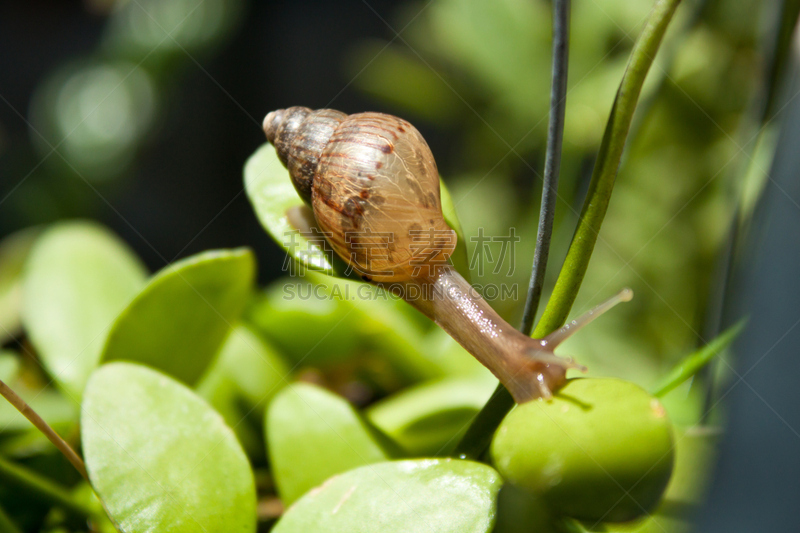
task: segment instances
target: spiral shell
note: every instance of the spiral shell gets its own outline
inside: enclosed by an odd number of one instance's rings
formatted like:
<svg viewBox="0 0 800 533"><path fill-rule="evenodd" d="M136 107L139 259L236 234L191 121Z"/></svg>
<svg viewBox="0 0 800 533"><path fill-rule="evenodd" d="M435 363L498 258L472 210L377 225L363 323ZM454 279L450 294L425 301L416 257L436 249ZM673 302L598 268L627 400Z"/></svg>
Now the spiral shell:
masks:
<svg viewBox="0 0 800 533"><path fill-rule="evenodd" d="M442 216L438 171L432 153L420 133L409 123L397 117L372 112L349 115L329 109L311 110L301 106L269 113L264 122L264 132L276 148L279 158L289 170L294 185L301 197L312 206L316 220L335 252L349 263L365 279L380 282L406 281L428 275L432 265L446 263L456 245L456 237Z"/></svg>

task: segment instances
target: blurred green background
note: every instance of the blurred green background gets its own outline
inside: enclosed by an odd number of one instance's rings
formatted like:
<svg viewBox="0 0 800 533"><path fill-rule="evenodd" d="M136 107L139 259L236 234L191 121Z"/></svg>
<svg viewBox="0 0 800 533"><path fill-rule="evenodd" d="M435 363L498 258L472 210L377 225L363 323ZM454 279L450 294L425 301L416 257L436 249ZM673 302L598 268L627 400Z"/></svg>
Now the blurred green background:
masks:
<svg viewBox="0 0 800 533"><path fill-rule="evenodd" d="M498 240L478 248L471 242L475 284L518 284L518 299L493 302L506 317L517 322L532 257L548 111L551 25L548 2L535 0L406 2L335 6L226 0L137 2L34 3L3 6L4 71L0 179L2 233L66 217L87 216L105 221L133 245L151 268L212 246L253 245L259 252L263 282L279 277L282 255L258 228L241 192L240 165L262 138L256 125L268 110L292 105L329 106L351 112L370 109L400 114L415 123L429 140L468 237L504 237L512 227L521 240L510 254ZM681 7L651 74L611 206L575 315L624 286L632 287L638 297L566 346L597 372L618 374L645 383L703 339L718 258L738 204L742 170L752 162L740 149L757 130L739 133L765 80L770 60L759 53L772 9L757 2L687 2ZM575 224L603 128L632 43L650 9L650 2L598 1L576 2L573 8L566 128L553 257L547 281L553 282ZM61 35L43 35L57 25Z"/></svg>
<svg viewBox="0 0 800 533"><path fill-rule="evenodd" d="M284 252L263 233L243 193L241 171L245 159L264 141L259 122L269 110L295 105L336 108L346 112L373 110L400 115L414 123L429 141L467 236L474 284L517 285L517 297L491 302L513 325L519 321L532 259L546 137L550 82L551 7L546 0L436 0L429 2L259 2L243 0L93 0L66 2L37 0L0 5L0 238L0 338L8 348L26 347L14 305L21 298L15 280L36 229L57 220L78 217L97 219L118 233L154 272L176 259L210 248L252 246L259 258L260 284L267 287L251 306L247 320L309 380L322 382L364 406L420 379L452 371L447 352L459 350L400 302L381 307L383 314L350 313L350 303L327 299L285 301ZM738 318L725 311L728 271L748 251L741 246L773 160L790 63L789 41L797 2L759 2L755 0L685 1L678 11L645 86L609 211L573 315L581 313L626 285L637 296L565 344L563 351L590 367L590 375L618 375L650 388L675 362ZM565 137L553 249L545 289L546 299L571 238L609 111L631 47L652 5L651 1L591 0L573 2ZM695 423L707 403L708 387L688 382L665 399L678 423ZM437 370L406 357L426 350L400 345L417 342L443 345ZM509 254L498 240L480 248L475 236L506 237L512 229L521 240ZM719 365L719 380L730 379L730 367ZM394 352L403 353L399 363L381 359Z"/></svg>

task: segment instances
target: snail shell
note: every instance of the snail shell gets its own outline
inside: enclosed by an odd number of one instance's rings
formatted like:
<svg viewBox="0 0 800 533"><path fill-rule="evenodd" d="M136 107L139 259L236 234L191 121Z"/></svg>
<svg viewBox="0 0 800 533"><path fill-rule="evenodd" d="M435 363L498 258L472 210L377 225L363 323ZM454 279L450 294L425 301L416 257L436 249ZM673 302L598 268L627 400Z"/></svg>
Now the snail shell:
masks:
<svg viewBox="0 0 800 533"><path fill-rule="evenodd" d="M422 135L407 121L386 114L369 112L350 115L327 109L313 111L304 107L292 107L269 113L264 122L264 132L276 148L279 157L289 170L293 184L300 195L312 208L318 224L337 254L346 259L366 280L378 282L404 282L419 276L420 260L434 258L444 264L455 249L456 236L442 216L438 171L433 156Z"/></svg>

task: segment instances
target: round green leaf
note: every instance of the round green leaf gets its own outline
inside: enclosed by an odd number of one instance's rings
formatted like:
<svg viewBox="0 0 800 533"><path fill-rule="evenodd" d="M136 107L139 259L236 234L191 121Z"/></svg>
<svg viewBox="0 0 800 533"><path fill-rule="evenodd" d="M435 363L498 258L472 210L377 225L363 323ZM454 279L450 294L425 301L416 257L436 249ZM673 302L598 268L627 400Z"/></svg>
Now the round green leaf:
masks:
<svg viewBox="0 0 800 533"><path fill-rule="evenodd" d="M306 495L291 507L274 528L273 533L306 533L311 532L338 533L386 533L425 532L448 533L485 533L492 530L496 513L496 496L502 484L500 477L493 469L480 463L449 459L419 459L414 460L387 462L364 466L332 478Z"/></svg>
<svg viewBox="0 0 800 533"><path fill-rule="evenodd" d="M426 383L404 390L397 394L373 405L366 413L368 420L390 437L411 456L441 455L455 445L474 417L490 397L497 385L497 379L490 378L455 378Z"/></svg>
<svg viewBox="0 0 800 533"><path fill-rule="evenodd" d="M340 261L334 260L331 248L324 243L322 235L299 229L310 230L307 223L313 223L313 215L298 195L291 181L287 170L280 161L272 144L264 143L248 160L244 169L244 178L247 195L263 227L278 244L295 260L303 266L313 270L318 270L340 277L344 277L344 264ZM454 264L462 274L468 274L468 266L466 244L460 222L457 217L453 203L444 183L440 180L443 214L446 222L456 232L458 240L456 249L452 258ZM297 222L307 220L302 225Z"/></svg>
<svg viewBox="0 0 800 533"><path fill-rule="evenodd" d="M156 371L132 363L112 363L101 367L92 376L85 391L81 417L81 434L85 460L91 482L112 518L124 533L157 532L161 533L228 532L255 532L256 523L254 478L248 460L231 430L211 407L182 384Z"/></svg>
<svg viewBox="0 0 800 533"><path fill-rule="evenodd" d="M273 400L268 410L266 422L266 434L273 473L279 494L285 505L289 505L309 490L334 475L356 467L386 460L389 456L375 431L370 428L350 404L342 398L313 385L297 383L282 390Z"/></svg>
<svg viewBox="0 0 800 533"><path fill-rule="evenodd" d="M119 316L109 332L102 356L103 361L124 360L139 362L161 370L188 384L195 384L212 361L229 332L232 324L237 321L250 295L254 281L255 261L252 252L246 249L206 251L175 263L156 274L148 284Z"/></svg>
<svg viewBox="0 0 800 533"><path fill-rule="evenodd" d="M440 190L442 210L444 218L448 225L456 232L457 238L456 247L451 257L451 262L454 266L468 281L470 280L469 259L466 242L462 226L458 218L455 206L450 193L440 177Z"/></svg>
<svg viewBox="0 0 800 533"><path fill-rule="evenodd" d="M309 271L303 280L280 280L265 293L249 310L248 319L267 338L276 345L297 364L326 367L352 357L371 353L378 354L381 363L389 362L392 367L404 380L410 382L441 377L447 374L449 357L444 357L423 338L423 331L399 306L409 306L393 295L372 285ZM373 377L379 381L388 377L384 374Z"/></svg>
<svg viewBox="0 0 800 533"><path fill-rule="evenodd" d="M79 399L88 377L97 365L106 335L114 320L145 283L146 273L142 265L127 246L108 230L92 222L69 222L53 226L38 239L27 261L24 282L24 303L23 316L24 326L44 365L59 385L71 396Z"/></svg>
<svg viewBox="0 0 800 533"><path fill-rule="evenodd" d="M0 345L17 335L21 328L22 288L22 275L23 267L34 242L39 233L38 229L26 229L5 237L0 243Z"/></svg>
<svg viewBox="0 0 800 533"><path fill-rule="evenodd" d="M289 368L276 352L246 326L236 326L223 346L218 359L209 371L204 381L221 377L235 384L238 393L248 406L257 408L259 415L263 414L266 404L284 385L290 372Z"/></svg>
<svg viewBox="0 0 800 533"><path fill-rule="evenodd" d="M285 362L262 340L248 328L244 326L238 326L233 330L223 346L217 359L197 386L196 390L200 396L204 398L217 410L237 435L250 456L263 456L264 450L261 434L261 426L266 405L273 396L287 383L286 379L290 372Z"/></svg>
<svg viewBox="0 0 800 533"><path fill-rule="evenodd" d="M295 190L287 170L278 158L274 147L266 142L250 157L244 168L244 178L247 195L263 227L278 244L283 247L292 258L308 268L341 275L343 272L335 272L331 252L326 252L323 243L314 239L310 240L297 229L297 224L290 223L289 217L292 213L297 214L306 206Z"/></svg>
<svg viewBox="0 0 800 533"><path fill-rule="evenodd" d="M256 300L246 314L246 318L267 339L295 364L312 365L322 365L340 362L356 353L363 340L356 332L360 313L351 313L352 306L340 298L331 297L317 285L298 278L288 280L284 278L269 286Z"/></svg>
<svg viewBox="0 0 800 533"><path fill-rule="evenodd" d="M340 279L317 272L309 272L307 278L320 287L323 297L341 301L347 314L341 317L342 322L340 326L352 324L352 332L358 334L366 348L379 354L382 360L389 362L393 369L408 381L418 381L438 378L447 375L450 361L436 350L431 350L424 336L424 331L398 306L409 306L384 289L358 281Z"/></svg>
<svg viewBox="0 0 800 533"><path fill-rule="evenodd" d="M16 353L10 350L4 350L0 349L0 380L8 384L12 382L16 377L18 373L20 365L20 356Z"/></svg>

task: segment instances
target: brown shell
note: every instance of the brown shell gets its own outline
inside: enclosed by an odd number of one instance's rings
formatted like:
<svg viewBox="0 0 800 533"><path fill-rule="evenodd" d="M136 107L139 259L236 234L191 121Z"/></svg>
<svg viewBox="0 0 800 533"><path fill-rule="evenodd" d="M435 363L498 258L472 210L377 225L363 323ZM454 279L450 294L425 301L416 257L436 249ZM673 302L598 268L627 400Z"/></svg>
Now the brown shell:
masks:
<svg viewBox="0 0 800 533"><path fill-rule="evenodd" d="M332 110L312 111L306 108L294 107L270 113L265 120L264 128L268 138L276 147L280 158L288 168L298 192L312 206L317 222L335 251L365 279L380 282L405 281L432 275L432 268L447 262L456 244L456 237L442 216L438 173L432 153L420 133L409 123L394 116L378 113L363 113L348 115Z"/></svg>

